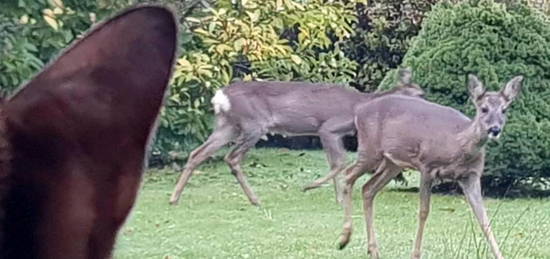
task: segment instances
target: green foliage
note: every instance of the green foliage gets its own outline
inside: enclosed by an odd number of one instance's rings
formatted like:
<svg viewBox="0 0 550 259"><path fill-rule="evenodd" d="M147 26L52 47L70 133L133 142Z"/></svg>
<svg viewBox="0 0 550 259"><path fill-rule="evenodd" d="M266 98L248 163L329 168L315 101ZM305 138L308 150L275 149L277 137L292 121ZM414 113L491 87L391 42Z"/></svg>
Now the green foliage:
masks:
<svg viewBox="0 0 550 259"><path fill-rule="evenodd" d="M300 52L294 55L292 59L274 59L264 62L252 64L252 70L257 77L264 79L284 81L300 81L323 82L346 84L350 84L355 76L355 72L357 68L357 64L346 57L342 51L336 49L328 52L315 53L311 50Z"/></svg>
<svg viewBox="0 0 550 259"><path fill-rule="evenodd" d="M515 4L514 8L488 0L473 0L456 5L440 4L430 13L412 47L406 54L404 64L413 68L417 82L424 87L430 100L457 108L473 116L473 105L469 102L465 79L468 73L476 74L490 90L497 90L515 75L525 75L522 93L510 111L505 132L499 141L489 145L484 182L493 192L527 183L533 187L548 186L550 175L550 110L550 32L550 22L538 12L522 4ZM387 88L393 80L393 74L389 73L379 88Z"/></svg>
<svg viewBox="0 0 550 259"><path fill-rule="evenodd" d="M546 14L550 14L550 1L546 0L523 0L526 2L532 7L538 9ZM513 3L517 1L512 0L506 0L502 2L508 2Z"/></svg>
<svg viewBox="0 0 550 259"><path fill-rule="evenodd" d="M100 20L114 9L129 3L129 0L107 1L45 0L21 0L17 1L5 1L0 3L0 85L5 93L12 91L39 70L61 50L85 31L95 22Z"/></svg>
<svg viewBox="0 0 550 259"><path fill-rule="evenodd" d="M398 66L410 45L412 37L416 36L420 28L425 15L437 0L369 0L366 5L358 5L356 9L358 18L358 22L355 35L351 40L345 42L345 47L343 47L348 56L358 63L357 76L353 83L354 86L367 92L375 90L387 72L389 70Z"/></svg>
<svg viewBox="0 0 550 259"><path fill-rule="evenodd" d="M36 57L38 51L36 46L30 42L28 38L17 35L17 33L27 29L25 27L20 25L19 22L0 13L0 86L2 86L2 95L4 95L26 80L32 74L43 66L43 61Z"/></svg>

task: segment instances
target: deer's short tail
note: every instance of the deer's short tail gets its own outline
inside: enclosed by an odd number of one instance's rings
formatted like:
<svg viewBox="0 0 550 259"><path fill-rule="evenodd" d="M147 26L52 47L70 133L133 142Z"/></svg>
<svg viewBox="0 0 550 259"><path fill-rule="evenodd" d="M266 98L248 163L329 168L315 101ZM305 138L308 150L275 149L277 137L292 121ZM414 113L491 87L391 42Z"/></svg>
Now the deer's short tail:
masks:
<svg viewBox="0 0 550 259"><path fill-rule="evenodd" d="M223 112L227 112L231 109L231 104L229 99L227 95L220 89L221 90L217 90L214 96L211 101L213 105L215 113L216 114Z"/></svg>

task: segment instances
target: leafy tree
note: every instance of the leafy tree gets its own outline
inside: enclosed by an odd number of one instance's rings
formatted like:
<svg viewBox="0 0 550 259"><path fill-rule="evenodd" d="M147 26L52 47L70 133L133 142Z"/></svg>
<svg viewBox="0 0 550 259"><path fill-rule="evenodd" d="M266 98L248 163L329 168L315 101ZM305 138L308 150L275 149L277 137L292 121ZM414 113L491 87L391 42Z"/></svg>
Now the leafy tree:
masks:
<svg viewBox="0 0 550 259"><path fill-rule="evenodd" d="M358 21L354 36L345 42L343 48L347 56L356 61L359 65L357 68L356 76L352 85L361 90L369 92L375 90L378 85L384 77L388 70L395 68L402 62L402 59L409 47L413 37L417 35L420 29L426 13L430 11L432 6L438 0L372 0L364 4L358 4L356 7L356 14Z"/></svg>
<svg viewBox="0 0 550 259"><path fill-rule="evenodd" d="M130 3L130 0L105 1L49 0L21 0L17 1L0 1L0 84L4 93L12 91L39 70L56 54L85 31L93 24L120 7Z"/></svg>
<svg viewBox="0 0 550 259"><path fill-rule="evenodd" d="M416 81L425 88L429 100L454 107L470 115L474 115L473 106L468 99L466 84L466 75L470 73L478 75L489 89L496 90L515 75L525 75L522 94L510 110L505 132L499 141L489 145L484 182L489 191L503 192L526 183L538 187L549 184L550 172L550 87L550 25L546 18L537 11L522 3L514 3L514 8L509 8L504 4L488 0L471 0L455 5L446 3L438 4L429 15L420 33L405 56L404 64L411 67L415 72ZM389 73L379 88L387 88L393 80L393 73Z"/></svg>

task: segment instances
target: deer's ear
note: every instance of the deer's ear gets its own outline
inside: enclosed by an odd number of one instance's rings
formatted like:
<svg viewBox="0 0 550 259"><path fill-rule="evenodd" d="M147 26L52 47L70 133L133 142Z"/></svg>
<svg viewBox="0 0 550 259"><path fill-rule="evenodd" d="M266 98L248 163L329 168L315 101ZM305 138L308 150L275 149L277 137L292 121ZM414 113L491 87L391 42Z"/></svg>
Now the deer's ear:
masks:
<svg viewBox="0 0 550 259"><path fill-rule="evenodd" d="M131 9L119 15L99 26L70 48L54 62L40 73L9 100L6 109L8 118L23 127L36 128L57 128L61 131L76 127L83 122L94 129L108 124L131 130L131 134L143 134L155 120L159 108L168 82L175 53L177 28L172 13L165 8L148 6ZM88 134L94 130L85 130Z"/></svg>
<svg viewBox="0 0 550 259"><path fill-rule="evenodd" d="M523 78L523 76L516 76L508 82L500 92L501 96L506 100L506 106L508 106L518 95L521 90Z"/></svg>
<svg viewBox="0 0 550 259"><path fill-rule="evenodd" d="M170 11L161 7L145 6L128 10L97 27L70 48L6 102L4 109L9 140L12 148L10 204L14 205L6 209L6 222L10 222L8 233L17 233L9 238L4 247L33 249L52 258L81 258L92 237L85 234L93 231L94 249L90 250L99 257L106 257L112 245L113 235L123 221L132 206L139 186L147 144L161 106L172 69L176 49L177 29L174 17ZM101 227L101 231L89 230L91 223L79 215L93 214ZM64 225L83 221L78 227Z"/></svg>
<svg viewBox="0 0 550 259"><path fill-rule="evenodd" d="M400 68L398 71L398 80L401 84L402 85L408 85L411 83L412 79L412 72L410 68Z"/></svg>
<svg viewBox="0 0 550 259"><path fill-rule="evenodd" d="M483 84L475 75L469 74L468 77L468 88L471 96L474 101L474 102L478 100L485 94L486 90Z"/></svg>

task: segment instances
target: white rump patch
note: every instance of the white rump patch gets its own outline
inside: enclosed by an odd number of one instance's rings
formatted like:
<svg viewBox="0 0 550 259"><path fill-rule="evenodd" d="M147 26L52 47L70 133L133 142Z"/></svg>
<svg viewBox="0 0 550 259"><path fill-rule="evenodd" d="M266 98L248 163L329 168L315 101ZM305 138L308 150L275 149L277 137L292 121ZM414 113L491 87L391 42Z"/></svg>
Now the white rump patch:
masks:
<svg viewBox="0 0 550 259"><path fill-rule="evenodd" d="M229 98L224 94L222 90L217 90L214 96L211 101L212 105L213 103L215 113L217 114L221 112L227 112L230 110L231 106Z"/></svg>

